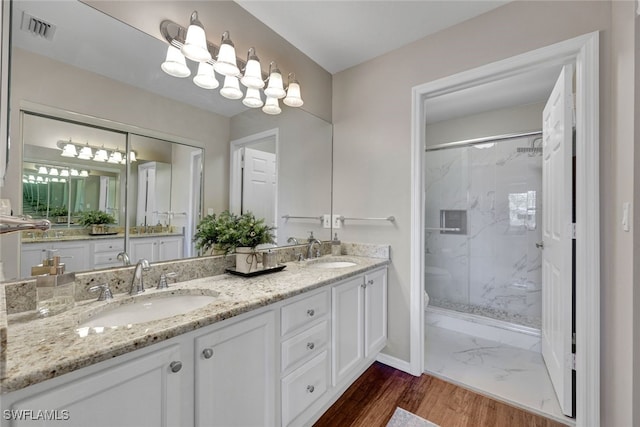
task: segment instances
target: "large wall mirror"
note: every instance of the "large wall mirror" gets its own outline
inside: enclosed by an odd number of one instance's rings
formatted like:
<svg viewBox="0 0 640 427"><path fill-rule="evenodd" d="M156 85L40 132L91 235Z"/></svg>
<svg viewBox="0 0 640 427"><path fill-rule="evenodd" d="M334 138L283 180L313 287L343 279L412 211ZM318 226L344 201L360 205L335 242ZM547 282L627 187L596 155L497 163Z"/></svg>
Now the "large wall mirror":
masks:
<svg viewBox="0 0 640 427"><path fill-rule="evenodd" d="M331 231L322 227L321 215L331 214L332 125L303 110L284 107L281 115L271 116L197 87L188 79L175 79L159 70L166 51L166 44L78 1L14 1L12 13L11 87L10 116L12 147L3 198L10 198L14 213L49 218L55 225L46 235L35 231L2 236L2 260L6 279L31 276L32 267L42 261L43 249L57 249L71 272L122 265L114 256L125 249L133 261L140 258L158 261L197 256L191 237L201 216L230 209L240 212L258 210L277 229L277 245L286 245L289 237L306 238L312 230L315 236L328 241ZM265 199L264 192L250 190L242 163L239 172L233 160L251 155L272 159L272 193ZM77 154L84 146L120 153L121 158L98 162L63 154L67 143L73 144ZM97 233L79 223L82 212L97 210L112 215L114 222ZM22 24L29 15L56 26L52 39L32 35ZM239 188L233 177L240 176L242 184Z"/></svg>

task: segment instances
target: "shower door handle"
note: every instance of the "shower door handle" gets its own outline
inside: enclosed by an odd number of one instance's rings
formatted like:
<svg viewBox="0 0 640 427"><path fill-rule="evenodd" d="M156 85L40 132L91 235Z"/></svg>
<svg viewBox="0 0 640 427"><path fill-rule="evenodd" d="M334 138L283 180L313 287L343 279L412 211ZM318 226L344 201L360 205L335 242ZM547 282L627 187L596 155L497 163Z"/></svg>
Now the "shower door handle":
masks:
<svg viewBox="0 0 640 427"><path fill-rule="evenodd" d="M535 243L536 248L543 249L544 249L544 242L542 241L543 242L539 242Z"/></svg>
<svg viewBox="0 0 640 427"><path fill-rule="evenodd" d="M443 231L458 232L462 230L459 228L439 227L425 227L425 230L428 231Z"/></svg>

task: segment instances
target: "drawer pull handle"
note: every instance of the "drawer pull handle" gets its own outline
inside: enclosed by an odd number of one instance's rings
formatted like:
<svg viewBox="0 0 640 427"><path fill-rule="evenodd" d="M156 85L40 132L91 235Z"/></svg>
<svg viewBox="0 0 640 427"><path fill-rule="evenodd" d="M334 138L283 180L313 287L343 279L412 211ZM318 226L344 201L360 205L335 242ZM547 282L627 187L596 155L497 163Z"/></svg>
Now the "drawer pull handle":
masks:
<svg viewBox="0 0 640 427"><path fill-rule="evenodd" d="M309 309L308 311L307 309L307 314L309 317L313 317L315 315L315 311L313 309Z"/></svg>
<svg viewBox="0 0 640 427"><path fill-rule="evenodd" d="M306 389L308 393L313 393L315 389L313 385L308 385Z"/></svg>
<svg viewBox="0 0 640 427"><path fill-rule="evenodd" d="M203 357L206 359L208 359L212 357L213 355L213 350L210 348L205 348L202 352Z"/></svg>
<svg viewBox="0 0 640 427"><path fill-rule="evenodd" d="M170 368L173 373L176 373L180 371L182 367L182 363L179 361L174 361L170 363Z"/></svg>
<svg viewBox="0 0 640 427"><path fill-rule="evenodd" d="M307 342L307 347L309 350L313 350L315 346L313 342L309 342L308 344Z"/></svg>
<svg viewBox="0 0 640 427"><path fill-rule="evenodd" d="M367 281L367 285L373 285L374 283L373 279L371 279Z"/></svg>

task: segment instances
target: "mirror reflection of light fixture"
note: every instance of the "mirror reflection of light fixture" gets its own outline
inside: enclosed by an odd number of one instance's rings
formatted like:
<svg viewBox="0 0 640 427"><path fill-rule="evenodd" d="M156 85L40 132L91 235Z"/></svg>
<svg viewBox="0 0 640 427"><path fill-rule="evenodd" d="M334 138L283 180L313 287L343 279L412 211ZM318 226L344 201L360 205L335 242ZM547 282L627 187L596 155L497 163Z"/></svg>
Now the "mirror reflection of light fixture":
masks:
<svg viewBox="0 0 640 427"><path fill-rule="evenodd" d="M135 162L137 161L136 157L136 153L134 151L130 151L129 154L129 161L131 162Z"/></svg>
<svg viewBox="0 0 640 427"><path fill-rule="evenodd" d="M56 177L54 177L49 180L52 182L59 182L59 179Z"/></svg>
<svg viewBox="0 0 640 427"><path fill-rule="evenodd" d="M188 67L184 56L179 49L171 45L168 46L167 52L165 61L161 65L161 69L168 74L175 77L182 78L188 77L191 73L190 69Z"/></svg>
<svg viewBox="0 0 640 427"><path fill-rule="evenodd" d="M198 86L204 89L214 89L218 87L219 83L215 76L213 65L207 62L200 62L198 66L198 71L196 76L194 77L193 82Z"/></svg>
<svg viewBox="0 0 640 427"><path fill-rule="evenodd" d="M118 151L113 151L109 157L108 160L109 163L121 163L121 162L123 159L122 153L121 153Z"/></svg>
<svg viewBox="0 0 640 427"><path fill-rule="evenodd" d="M187 30L185 42L181 48L181 52L185 57L197 62L211 61L212 58L210 53L207 48L207 44L205 32L202 24L198 19L198 15L197 10L191 13L190 24Z"/></svg>
<svg viewBox="0 0 640 427"><path fill-rule="evenodd" d="M214 66L215 71L225 76L238 76L240 73L237 62L234 45L230 38L229 30L223 32L221 42L216 62Z"/></svg>
<svg viewBox="0 0 640 427"><path fill-rule="evenodd" d="M252 108L258 108L263 106L263 102L260 96L259 90L255 88L247 88L246 95L242 102L246 106Z"/></svg>
<svg viewBox="0 0 640 427"><path fill-rule="evenodd" d="M38 171L39 174L47 174L48 172L47 168L44 166L39 166Z"/></svg>
<svg viewBox="0 0 640 427"><path fill-rule="evenodd" d="M287 92L286 96L283 101L287 106L294 107L299 107L303 105L303 101L301 97L300 87L299 83L295 77L295 73L289 73L288 78L288 83Z"/></svg>
<svg viewBox="0 0 640 427"><path fill-rule="evenodd" d="M79 173L77 169L71 169L70 171L70 175L75 177L79 176Z"/></svg>
<svg viewBox="0 0 640 427"><path fill-rule="evenodd" d="M222 90L221 88L220 93L223 97L234 100L242 98L243 94L239 87L239 83L237 77L230 76L226 76L224 80L224 84Z"/></svg>
<svg viewBox="0 0 640 427"><path fill-rule="evenodd" d="M44 180L42 176L37 176L36 178L36 182L44 182Z"/></svg>
<svg viewBox="0 0 640 427"><path fill-rule="evenodd" d="M57 168L52 167L49 171L49 175L54 176L58 176L59 174L59 172Z"/></svg>
<svg viewBox="0 0 640 427"><path fill-rule="evenodd" d="M280 114L282 110L280 108L278 99L273 97L267 97L266 102L262 110L264 112L267 114L275 115Z"/></svg>
<svg viewBox="0 0 640 427"><path fill-rule="evenodd" d="M268 83L267 87L264 91L266 96L277 98L283 98L286 94L286 93L283 87L283 82L281 73L274 61L273 60L270 64Z"/></svg>
<svg viewBox="0 0 640 427"><path fill-rule="evenodd" d="M79 174L80 177L88 177L89 175L87 170L81 170Z"/></svg>
<svg viewBox="0 0 640 427"><path fill-rule="evenodd" d="M63 177L68 177L69 175L69 170L67 169L62 169L60 172L60 176Z"/></svg>
<svg viewBox="0 0 640 427"><path fill-rule="evenodd" d="M247 57L247 62L245 68L244 74L240 81L245 86L248 88L260 89L264 87L264 82L262 78L262 73L260 65L259 60L255 52L255 48L251 47L248 52Z"/></svg>

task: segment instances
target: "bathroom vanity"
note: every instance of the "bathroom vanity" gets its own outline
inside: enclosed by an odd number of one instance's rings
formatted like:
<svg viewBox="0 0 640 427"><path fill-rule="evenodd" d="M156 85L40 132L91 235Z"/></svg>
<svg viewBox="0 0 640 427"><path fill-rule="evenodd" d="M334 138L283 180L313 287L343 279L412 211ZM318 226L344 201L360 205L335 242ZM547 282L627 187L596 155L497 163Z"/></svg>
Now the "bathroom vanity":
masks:
<svg viewBox="0 0 640 427"><path fill-rule="evenodd" d="M115 322L101 324L98 315L132 297L117 295L113 302L84 301L68 312L49 318L8 324L7 374L3 382L2 409L8 426L43 425L34 416L59 417L68 426L152 426L307 425L313 423L374 360L386 343L387 317L387 258L340 256L302 262L289 262L281 272L248 278L226 275L205 277L172 285L168 290L149 289L139 297L151 301L183 295L201 295L216 296L207 305L185 313L151 322L111 325Z"/></svg>

